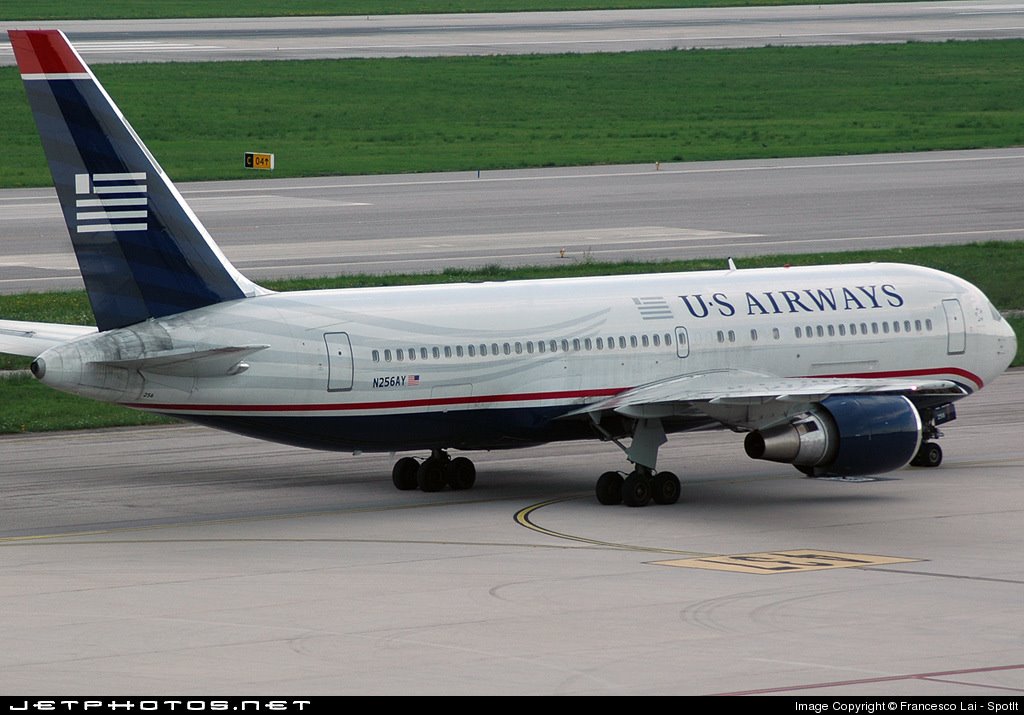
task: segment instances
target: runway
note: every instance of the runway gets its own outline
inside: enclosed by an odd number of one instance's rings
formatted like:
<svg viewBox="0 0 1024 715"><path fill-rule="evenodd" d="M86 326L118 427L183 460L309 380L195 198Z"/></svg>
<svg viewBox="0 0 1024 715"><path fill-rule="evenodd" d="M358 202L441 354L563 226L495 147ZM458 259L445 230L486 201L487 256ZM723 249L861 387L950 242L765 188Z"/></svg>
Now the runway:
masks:
<svg viewBox="0 0 1024 715"><path fill-rule="evenodd" d="M0 30L55 26L65 31L88 62L199 61L594 52L801 45L835 45L888 42L1000 39L1024 37L1024 3L1011 0L989 0L985 2L935 2L741 8L598 11L234 19L2 22ZM7 43L0 45L0 65L14 63Z"/></svg>
<svg viewBox="0 0 1024 715"><path fill-rule="evenodd" d="M0 690L31 695L161 692L275 694L699 694L757 692L822 696L845 694L1020 695L1024 690L1024 623L1019 616L1024 583L1024 449L1018 436L1024 426L1024 371L1009 372L982 393L959 403L960 419L946 426L945 463L938 469L906 469L881 482L851 483L803 479L794 469L743 457L740 436L722 431L675 435L660 460L684 476L684 498L673 507L601 507L591 493L598 472L625 464L613 445L582 443L472 456L480 473L472 492L400 493L389 484L390 458L305 452L189 426L3 437L0 581ZM754 564L756 573L709 569L720 561ZM822 560L852 567L804 571L790 565ZM703 567L677 565L697 558Z"/></svg>
<svg viewBox="0 0 1024 715"><path fill-rule="evenodd" d="M1024 238L1024 211L1020 199L1020 178L1024 169L1024 150L1018 149L671 164L550 169L473 173L212 182L182 185L182 192L227 255L242 272L257 280L296 276L437 271L449 266L548 265L570 262L673 259L815 252ZM0 293L81 287L81 281L53 189L0 190Z"/></svg>

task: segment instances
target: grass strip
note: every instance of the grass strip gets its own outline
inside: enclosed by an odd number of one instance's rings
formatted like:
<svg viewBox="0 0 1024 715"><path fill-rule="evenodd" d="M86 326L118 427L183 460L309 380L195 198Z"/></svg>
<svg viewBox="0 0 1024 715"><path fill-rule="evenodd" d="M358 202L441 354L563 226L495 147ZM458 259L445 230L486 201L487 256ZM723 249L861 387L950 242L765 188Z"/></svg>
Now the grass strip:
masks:
<svg viewBox="0 0 1024 715"><path fill-rule="evenodd" d="M174 180L260 178L241 166L245 150L276 153L275 177L362 174L825 155L1014 146L1024 144L1024 41L1002 41L546 56L430 58L367 60L183 63L99 66L97 74ZM0 127L0 186L49 185L49 174L15 68L0 68L0 105L9 108Z"/></svg>
<svg viewBox="0 0 1024 715"><path fill-rule="evenodd" d="M1013 312L1007 318L1019 336L1024 335L1024 242L992 242L969 245L889 249L820 254L780 255L740 259L740 268L878 261L904 262L932 267L959 275L980 287L1001 310ZM40 384L28 375L0 380L0 433L76 429L161 423L169 420L56 392ZM501 280L721 269L725 266L720 258L656 263L580 263L551 267L449 269L437 274L358 275L313 279L296 279L266 282L274 290L300 290L494 280ZM0 317L21 320L91 324L92 320L84 291L0 296ZM30 361L25 357L0 355L0 369L25 369ZM1013 366L1024 365L1021 340Z"/></svg>
<svg viewBox="0 0 1024 715"><path fill-rule="evenodd" d="M99 3L94 0L35 0L0 8L0 20L95 19L270 17L330 15L360 15L577 10L794 5L805 4L844 4L852 0L557 0L551 3L540 0L392 0L388 3L377 0L222 0L213 3L208 0L108 0ZM869 2L882 2L887 0L865 0Z"/></svg>

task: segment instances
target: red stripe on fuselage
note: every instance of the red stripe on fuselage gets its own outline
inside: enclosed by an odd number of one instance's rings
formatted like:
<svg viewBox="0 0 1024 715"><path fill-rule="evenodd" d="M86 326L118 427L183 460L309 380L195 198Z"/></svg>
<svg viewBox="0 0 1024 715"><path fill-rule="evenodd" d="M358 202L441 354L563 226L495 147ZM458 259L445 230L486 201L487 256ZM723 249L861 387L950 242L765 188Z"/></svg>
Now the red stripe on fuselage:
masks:
<svg viewBox="0 0 1024 715"><path fill-rule="evenodd" d="M438 407L492 403L515 402L532 402L548 400L610 397L632 388L604 388L584 390L490 395L477 395L350 403L235 405L213 404L186 404L121 403L125 406L153 411L232 412L283 412L350 411ZM956 375L972 381L980 390L984 383L980 377L968 371L954 367L921 369L880 372L805 376L811 378L895 378L918 377L928 375Z"/></svg>
<svg viewBox="0 0 1024 715"><path fill-rule="evenodd" d="M60 31L54 30L31 31L19 30L9 30L8 34L16 57L20 73L24 75L33 74L59 75L64 74L81 74L87 71Z"/></svg>
<svg viewBox="0 0 1024 715"><path fill-rule="evenodd" d="M474 395L372 402L311 404L237 405L201 405L177 404L123 403L126 407L141 408L149 410L180 410L231 411L248 412L257 411L280 412L305 411L341 411L395 409L417 407L439 407L457 405L502 402L534 401L612 396L627 388L601 388L603 389L493 395Z"/></svg>

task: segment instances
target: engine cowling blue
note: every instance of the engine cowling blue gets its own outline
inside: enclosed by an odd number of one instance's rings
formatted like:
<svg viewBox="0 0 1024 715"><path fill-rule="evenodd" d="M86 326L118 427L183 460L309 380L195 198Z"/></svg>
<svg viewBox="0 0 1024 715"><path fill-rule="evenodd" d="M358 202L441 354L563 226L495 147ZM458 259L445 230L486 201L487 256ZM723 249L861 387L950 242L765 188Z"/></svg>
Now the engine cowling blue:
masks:
<svg viewBox="0 0 1024 715"><path fill-rule="evenodd" d="M838 450L832 462L822 467L823 471L842 476L856 476L882 473L902 468L916 455L921 442L922 424L917 410L908 398L901 396L887 396L837 395L828 398L821 403L834 420L839 438Z"/></svg>

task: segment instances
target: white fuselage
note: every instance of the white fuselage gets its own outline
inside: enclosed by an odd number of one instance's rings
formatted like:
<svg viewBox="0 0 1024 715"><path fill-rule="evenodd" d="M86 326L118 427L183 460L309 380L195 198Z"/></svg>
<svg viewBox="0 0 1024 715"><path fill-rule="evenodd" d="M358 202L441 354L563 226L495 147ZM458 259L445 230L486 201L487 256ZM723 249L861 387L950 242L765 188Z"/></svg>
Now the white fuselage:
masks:
<svg viewBox="0 0 1024 715"><path fill-rule="evenodd" d="M580 437L582 432L555 419L583 405L637 386L685 374L721 368L749 370L785 377L824 376L867 377L927 376L955 382L971 393L1005 369L1015 352L1015 336L981 292L961 279L934 270L898 264L745 270L270 294L224 303L82 339L44 352L45 383L91 397L195 420L290 443L330 448L379 451L436 446L489 448ZM124 363L175 350L196 350L225 345L255 347L239 361L199 363L193 368L153 372Z"/></svg>

